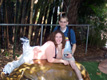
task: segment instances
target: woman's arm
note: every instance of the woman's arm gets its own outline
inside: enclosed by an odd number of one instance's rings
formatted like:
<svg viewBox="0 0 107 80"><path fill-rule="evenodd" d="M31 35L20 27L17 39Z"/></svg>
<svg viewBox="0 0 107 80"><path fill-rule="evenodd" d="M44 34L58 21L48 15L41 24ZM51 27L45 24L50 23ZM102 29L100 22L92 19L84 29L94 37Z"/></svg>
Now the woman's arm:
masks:
<svg viewBox="0 0 107 80"><path fill-rule="evenodd" d="M49 44L45 52L48 62L53 63L63 63L64 65L68 65L69 64L68 61L64 60L63 61L61 57L61 59L57 59L53 58L55 57L55 46L53 42L49 42L48 44Z"/></svg>
<svg viewBox="0 0 107 80"><path fill-rule="evenodd" d="M55 59L49 63L63 63L65 65L69 65L69 62L67 60L59 59Z"/></svg>
<svg viewBox="0 0 107 80"><path fill-rule="evenodd" d="M56 58L58 59L62 59L62 54L63 56L62 51L62 44L63 43L59 44L57 48L56 47L57 51L56 50L57 54Z"/></svg>

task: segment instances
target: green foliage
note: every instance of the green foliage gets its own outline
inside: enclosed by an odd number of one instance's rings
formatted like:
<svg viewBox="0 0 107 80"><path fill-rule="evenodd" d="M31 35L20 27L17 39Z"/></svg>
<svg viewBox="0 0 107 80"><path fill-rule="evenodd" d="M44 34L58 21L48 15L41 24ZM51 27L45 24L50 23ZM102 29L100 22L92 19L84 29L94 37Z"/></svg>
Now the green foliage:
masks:
<svg viewBox="0 0 107 80"><path fill-rule="evenodd" d="M86 0L84 3L83 1L79 10L79 23L85 24L83 23L90 24L91 24L90 28L89 41L89 45L93 46L92 45L99 47L104 46L107 39L105 34L102 34L106 32L107 20L107 1L103 0L93 0L95 1L91 0Z"/></svg>
<svg viewBox="0 0 107 80"><path fill-rule="evenodd" d="M21 55L17 54L15 56L19 57Z"/></svg>
<svg viewBox="0 0 107 80"><path fill-rule="evenodd" d="M89 43L92 47L93 46L101 47L105 45L107 39L106 38L106 34L103 33L106 32L106 28L103 22L103 19L99 19L99 17L92 17L90 20L90 24L92 24L90 31L89 39ZM102 21L101 22L101 20L102 20Z"/></svg>
<svg viewBox="0 0 107 80"><path fill-rule="evenodd" d="M5 56L9 56L10 54L10 53L6 51L5 54Z"/></svg>

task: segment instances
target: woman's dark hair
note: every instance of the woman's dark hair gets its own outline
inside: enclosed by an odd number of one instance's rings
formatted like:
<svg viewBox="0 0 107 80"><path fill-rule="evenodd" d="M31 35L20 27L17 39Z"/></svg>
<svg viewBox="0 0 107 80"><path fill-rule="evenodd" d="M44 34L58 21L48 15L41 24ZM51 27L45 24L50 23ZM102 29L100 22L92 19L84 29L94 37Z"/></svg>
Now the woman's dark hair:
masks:
<svg viewBox="0 0 107 80"><path fill-rule="evenodd" d="M62 50L65 46L65 42L66 44L64 33L59 30L55 30L57 31L51 33L47 39L47 41L51 41L54 42L54 43L57 48L57 45L55 39L56 34L59 33L62 35Z"/></svg>

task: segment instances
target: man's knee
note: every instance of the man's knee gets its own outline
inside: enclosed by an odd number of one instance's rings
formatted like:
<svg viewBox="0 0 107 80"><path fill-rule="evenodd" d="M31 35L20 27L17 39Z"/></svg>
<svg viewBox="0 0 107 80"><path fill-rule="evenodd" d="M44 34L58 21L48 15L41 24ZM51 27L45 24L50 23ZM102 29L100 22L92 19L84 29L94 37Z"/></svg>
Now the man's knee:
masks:
<svg viewBox="0 0 107 80"><path fill-rule="evenodd" d="M73 69L77 69L75 68L77 67L75 61L70 61L70 64Z"/></svg>

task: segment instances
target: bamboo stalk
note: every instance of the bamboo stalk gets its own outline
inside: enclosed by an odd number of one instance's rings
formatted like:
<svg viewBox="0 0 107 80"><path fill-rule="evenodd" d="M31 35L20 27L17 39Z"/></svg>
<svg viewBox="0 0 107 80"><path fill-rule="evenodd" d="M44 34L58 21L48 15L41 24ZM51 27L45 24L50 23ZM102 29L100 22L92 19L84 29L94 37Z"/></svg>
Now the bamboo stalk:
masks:
<svg viewBox="0 0 107 80"><path fill-rule="evenodd" d="M35 0L31 0L31 6L30 19L30 24L32 24L33 11L34 1ZM30 42L31 40L31 36L32 30L32 26L29 26L29 33L28 36Z"/></svg>

